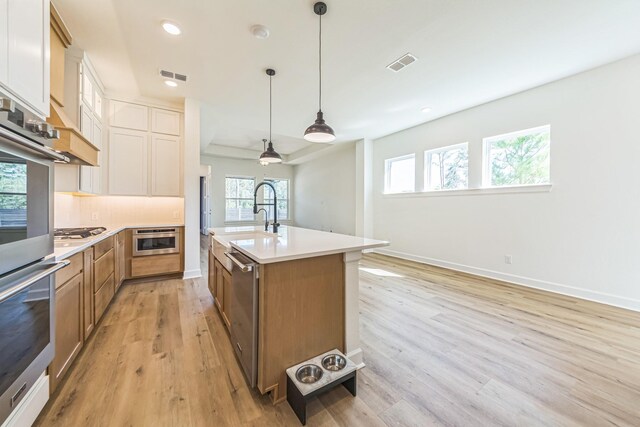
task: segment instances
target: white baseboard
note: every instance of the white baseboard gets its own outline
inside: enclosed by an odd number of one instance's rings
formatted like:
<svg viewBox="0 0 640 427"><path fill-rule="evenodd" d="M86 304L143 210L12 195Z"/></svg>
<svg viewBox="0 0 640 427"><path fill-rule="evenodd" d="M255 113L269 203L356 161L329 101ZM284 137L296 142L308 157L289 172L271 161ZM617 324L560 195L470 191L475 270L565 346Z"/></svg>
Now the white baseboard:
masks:
<svg viewBox="0 0 640 427"><path fill-rule="evenodd" d="M440 267L507 282L519 285L551 292L596 302L618 307L640 312L640 300L623 297L560 284L496 271L430 258L420 256L387 249L376 249L374 252L393 257L410 260L416 262Z"/></svg>
<svg viewBox="0 0 640 427"><path fill-rule="evenodd" d="M363 360L363 350L360 348L358 348L346 354L346 355L350 360L356 364L357 368L357 369L361 369L365 367L366 366Z"/></svg>
<svg viewBox="0 0 640 427"><path fill-rule="evenodd" d="M183 274L183 279L190 279L203 277L200 269L193 269L195 270L184 271Z"/></svg>

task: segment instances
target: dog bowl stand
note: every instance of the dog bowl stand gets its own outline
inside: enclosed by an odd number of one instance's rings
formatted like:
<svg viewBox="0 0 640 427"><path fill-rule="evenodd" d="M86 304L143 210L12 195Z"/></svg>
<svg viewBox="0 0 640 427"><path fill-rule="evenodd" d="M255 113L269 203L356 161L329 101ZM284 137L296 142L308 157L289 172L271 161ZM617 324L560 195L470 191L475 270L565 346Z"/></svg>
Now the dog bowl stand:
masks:
<svg viewBox="0 0 640 427"><path fill-rule="evenodd" d="M345 367L338 371L332 371L325 369L322 365L322 360L326 355L337 354L346 358L342 353L337 350L333 350L294 366L287 369L287 401L299 419L302 425L306 425L306 411L308 402L313 398L341 384L355 397L357 390L357 368L355 364L348 359ZM321 379L315 383L309 384L299 382L296 377L296 373L299 368L308 364L313 364L318 366L324 371Z"/></svg>

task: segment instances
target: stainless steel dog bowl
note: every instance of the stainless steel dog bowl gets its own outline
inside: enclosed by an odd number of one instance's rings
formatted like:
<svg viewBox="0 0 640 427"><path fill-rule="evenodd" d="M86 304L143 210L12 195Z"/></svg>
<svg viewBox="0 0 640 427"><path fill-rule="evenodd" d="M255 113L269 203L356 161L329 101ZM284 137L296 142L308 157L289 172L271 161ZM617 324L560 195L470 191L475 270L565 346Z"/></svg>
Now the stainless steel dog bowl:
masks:
<svg viewBox="0 0 640 427"><path fill-rule="evenodd" d="M346 358L338 354L332 354L325 356L322 360L322 364L324 368L330 371L340 371L346 366L347 362Z"/></svg>
<svg viewBox="0 0 640 427"><path fill-rule="evenodd" d="M323 374L322 369L318 366L313 364L309 364L301 367L296 371L296 378L302 383L308 384L312 384L318 381L322 378Z"/></svg>

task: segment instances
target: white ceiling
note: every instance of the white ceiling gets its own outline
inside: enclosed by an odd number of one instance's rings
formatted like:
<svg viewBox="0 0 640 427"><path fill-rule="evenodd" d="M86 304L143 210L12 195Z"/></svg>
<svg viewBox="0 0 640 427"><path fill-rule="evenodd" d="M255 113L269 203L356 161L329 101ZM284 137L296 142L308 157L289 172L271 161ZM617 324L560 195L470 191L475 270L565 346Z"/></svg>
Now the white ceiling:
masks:
<svg viewBox="0 0 640 427"><path fill-rule="evenodd" d="M323 18L323 110L327 121L335 130L339 141L379 137L430 120L539 85L640 52L640 0L328 0L328 12ZM287 155L310 145L301 138L306 127L314 121L317 108L317 16L312 11L313 1L269 0L54 0L79 47L86 49L109 92L157 98L176 102L187 96L203 101L202 128L203 143L262 150L262 138L268 137L268 79L263 70L275 67L273 139L276 150ZM166 87L157 73L160 67L188 75L189 82L175 89ZM386 65L409 51L420 59L397 74L385 69ZM160 25L165 18L178 22L184 33L176 38L164 33ZM272 35L263 41L253 37L248 29L255 23L269 26ZM434 109L429 115L419 111L424 105Z"/></svg>

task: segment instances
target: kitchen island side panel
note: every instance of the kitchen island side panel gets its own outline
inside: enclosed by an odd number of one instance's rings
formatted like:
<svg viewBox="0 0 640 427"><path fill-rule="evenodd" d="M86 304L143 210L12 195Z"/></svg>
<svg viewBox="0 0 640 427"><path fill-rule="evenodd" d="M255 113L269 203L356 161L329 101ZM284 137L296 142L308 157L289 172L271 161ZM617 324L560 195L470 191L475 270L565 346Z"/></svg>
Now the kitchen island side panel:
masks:
<svg viewBox="0 0 640 427"><path fill-rule="evenodd" d="M317 355L335 348L344 351L345 341L345 280L343 254L330 255L262 265L260 267L258 367L258 388L263 394L271 390L274 403L280 402L286 398L286 368Z"/></svg>

